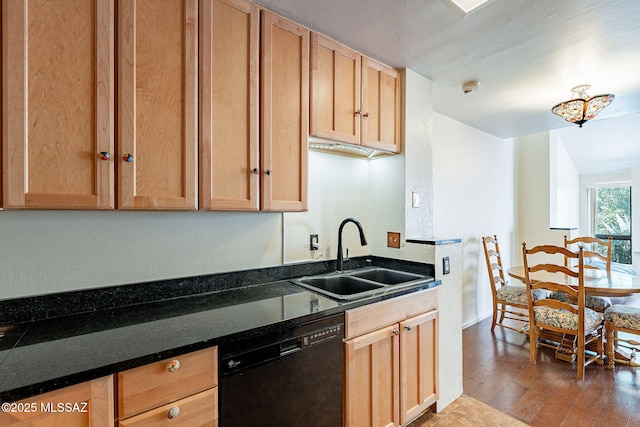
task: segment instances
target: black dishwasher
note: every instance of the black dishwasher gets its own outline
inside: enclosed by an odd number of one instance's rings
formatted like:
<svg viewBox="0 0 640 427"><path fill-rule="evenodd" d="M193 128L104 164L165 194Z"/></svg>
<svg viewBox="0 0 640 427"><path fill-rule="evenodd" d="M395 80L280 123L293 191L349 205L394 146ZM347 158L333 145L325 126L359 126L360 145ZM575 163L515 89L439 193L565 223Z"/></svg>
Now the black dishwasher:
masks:
<svg viewBox="0 0 640 427"><path fill-rule="evenodd" d="M324 318L253 338L221 345L220 352L219 419L220 427L334 427L342 425L343 361L344 314Z"/></svg>

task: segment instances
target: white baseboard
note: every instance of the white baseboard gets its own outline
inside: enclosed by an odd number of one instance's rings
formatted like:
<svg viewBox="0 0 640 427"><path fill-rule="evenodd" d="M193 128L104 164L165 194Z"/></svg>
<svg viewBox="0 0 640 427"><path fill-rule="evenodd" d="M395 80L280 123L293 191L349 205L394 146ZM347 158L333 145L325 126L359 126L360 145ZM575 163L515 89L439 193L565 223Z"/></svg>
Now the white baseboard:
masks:
<svg viewBox="0 0 640 427"><path fill-rule="evenodd" d="M463 324L462 327L463 330L478 323L483 320L487 318L492 316L492 313L489 313L481 317L475 319Z"/></svg>

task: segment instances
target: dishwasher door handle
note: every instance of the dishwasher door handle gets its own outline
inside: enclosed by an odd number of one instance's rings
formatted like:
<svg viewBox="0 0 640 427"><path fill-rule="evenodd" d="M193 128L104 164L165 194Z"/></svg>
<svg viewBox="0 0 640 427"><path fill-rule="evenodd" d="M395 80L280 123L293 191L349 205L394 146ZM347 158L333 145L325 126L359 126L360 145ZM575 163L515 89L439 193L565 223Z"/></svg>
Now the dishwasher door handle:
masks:
<svg viewBox="0 0 640 427"><path fill-rule="evenodd" d="M281 357L289 355L298 352L302 350L302 346L301 341L297 341L292 343L286 343L288 344L282 343L281 346L280 355Z"/></svg>

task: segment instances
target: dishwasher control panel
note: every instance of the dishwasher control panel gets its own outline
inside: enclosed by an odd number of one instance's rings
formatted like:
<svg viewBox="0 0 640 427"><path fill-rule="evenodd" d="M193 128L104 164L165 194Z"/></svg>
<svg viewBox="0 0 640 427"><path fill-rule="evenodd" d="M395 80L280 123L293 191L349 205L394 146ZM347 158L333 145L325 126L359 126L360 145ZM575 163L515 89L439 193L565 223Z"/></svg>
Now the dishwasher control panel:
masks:
<svg viewBox="0 0 640 427"><path fill-rule="evenodd" d="M303 337L303 341L305 346L310 345L314 345L331 339L343 337L343 324L338 324L309 334Z"/></svg>

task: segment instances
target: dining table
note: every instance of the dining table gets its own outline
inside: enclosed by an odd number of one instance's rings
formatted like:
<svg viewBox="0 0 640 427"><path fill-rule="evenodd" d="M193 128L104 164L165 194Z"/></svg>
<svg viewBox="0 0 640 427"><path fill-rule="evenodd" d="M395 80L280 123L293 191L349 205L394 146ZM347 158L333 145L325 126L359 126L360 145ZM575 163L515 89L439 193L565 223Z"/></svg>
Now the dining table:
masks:
<svg viewBox="0 0 640 427"><path fill-rule="evenodd" d="M584 286L586 295L623 298L632 296L640 293L640 277L638 276L616 271L612 271L590 268L584 268ZM542 331L541 339L557 343L555 347L555 358L571 363L575 360L576 346L575 336L567 336L549 331ZM544 271L531 272L531 280L536 281L552 281L566 284L575 288L578 284L577 278L561 273L552 273ZM525 267L519 264L508 269L507 274L514 279L525 282ZM622 359L628 359L632 356L623 349L616 349L616 357Z"/></svg>
<svg viewBox="0 0 640 427"><path fill-rule="evenodd" d="M635 275L614 271L609 271L598 269L584 268L584 286L586 295L614 297L627 297L640 292L640 277ZM564 283L573 287L577 286L577 278L560 273L550 273L545 271L531 272L531 279L536 281L547 280ZM525 281L525 277L524 266L521 265L512 267L507 270L507 274L511 277L518 280Z"/></svg>

